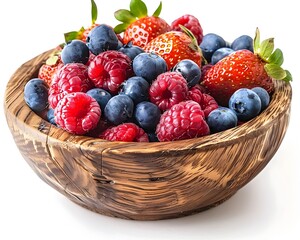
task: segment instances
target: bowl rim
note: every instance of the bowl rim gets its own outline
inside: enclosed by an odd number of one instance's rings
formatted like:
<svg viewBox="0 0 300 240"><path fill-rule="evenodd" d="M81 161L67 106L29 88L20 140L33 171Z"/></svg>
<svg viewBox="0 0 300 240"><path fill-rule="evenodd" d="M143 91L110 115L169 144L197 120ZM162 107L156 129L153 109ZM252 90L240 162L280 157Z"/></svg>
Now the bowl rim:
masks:
<svg viewBox="0 0 300 240"><path fill-rule="evenodd" d="M67 138L69 144L80 144L80 148L87 149L94 148L95 151L100 143L102 146L105 142L105 149L112 151L118 151L118 148L126 149L127 153L146 153L148 154L165 151L169 152L174 151L178 152L188 150L203 149L211 147L213 145L220 147L228 145L237 139L255 137L262 131L266 131L275 120L285 114L290 108L292 97L292 89L290 83L273 79L275 87L269 106L256 117L236 127L220 132L196 138L182 140L162 142L135 142L134 145L130 142L114 141L109 141L94 137L82 135L75 135L61 129L51 124L29 108L23 99L23 105L21 111L34 114L33 118L35 123L37 119L41 122L48 131L41 131L38 126L31 125L31 120L24 122L25 127L31 128L37 134L45 134L47 141L51 140L53 142L64 144ZM8 98L10 97L12 92L11 88L14 83L21 80L22 88L18 88L19 93L15 98L23 98L23 90L26 83L30 78L37 77L37 71L55 49L52 49L40 54L29 60L20 66L11 77L7 84L5 91L5 98L4 105L5 115L10 114L17 118L11 109L17 101L10 102ZM64 136L60 139L54 136ZM20 71L23 75L19 76ZM87 144L82 144L84 142Z"/></svg>

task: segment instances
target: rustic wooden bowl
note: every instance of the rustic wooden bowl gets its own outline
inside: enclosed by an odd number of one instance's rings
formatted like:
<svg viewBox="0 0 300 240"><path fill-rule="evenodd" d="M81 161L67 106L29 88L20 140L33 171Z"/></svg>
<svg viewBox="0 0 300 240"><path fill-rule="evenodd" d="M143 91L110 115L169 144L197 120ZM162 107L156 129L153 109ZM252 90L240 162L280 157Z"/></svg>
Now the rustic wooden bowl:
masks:
<svg viewBox="0 0 300 240"><path fill-rule="evenodd" d="M144 143L110 142L90 137L72 135L52 125L29 109L23 99L23 92L24 86L29 79L37 76L38 70L41 65L53 50L50 50L23 64L9 80L5 94L4 106L7 122L16 144L24 158L39 177L51 186L74 202L88 209L102 214L126 219L145 220L155 220L179 217L202 211L218 205L229 198L250 181L266 166L278 149L285 135L289 121L292 92L290 84L280 81L275 82L276 88L269 107L256 118L238 127L219 133L199 138L174 142Z"/></svg>

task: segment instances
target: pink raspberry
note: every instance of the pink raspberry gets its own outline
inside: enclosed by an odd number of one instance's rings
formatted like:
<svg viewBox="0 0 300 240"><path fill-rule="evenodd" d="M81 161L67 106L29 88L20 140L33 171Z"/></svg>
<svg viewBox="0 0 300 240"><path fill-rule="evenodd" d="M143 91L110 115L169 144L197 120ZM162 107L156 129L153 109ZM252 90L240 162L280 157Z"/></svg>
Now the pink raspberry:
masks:
<svg viewBox="0 0 300 240"><path fill-rule="evenodd" d="M96 127L99 120L101 116L101 110L99 105L96 100L87 94L82 92L76 92L65 95L60 101L54 111L55 121L61 128L71 133L75 134L82 135L86 133Z"/></svg>
<svg viewBox="0 0 300 240"><path fill-rule="evenodd" d="M199 104L192 100L188 100L177 104L173 106L168 110L163 113L159 122L156 129L156 133L159 141L170 141L188 139L202 136L207 135L210 133L209 127L205 120L204 113L201 108Z"/></svg>
<svg viewBox="0 0 300 240"><path fill-rule="evenodd" d="M156 80L153 81L150 87L149 91L150 101L158 106L161 111L164 111L170 108L174 105L178 103L187 99L188 93L188 89L187 82L181 74L177 72L166 72L159 75Z"/></svg>
<svg viewBox="0 0 300 240"><path fill-rule="evenodd" d="M131 61L129 57L123 53L113 50L109 50L104 52L103 52L96 56L89 64L88 70L88 74L90 78L93 82L96 87L105 89L109 91L114 94L118 92L122 83L134 74L131 65Z"/></svg>
<svg viewBox="0 0 300 240"><path fill-rule="evenodd" d="M52 82L49 89L49 95L48 100L51 108L55 109L58 103L66 94L74 92L86 92L94 86L88 77L87 66L81 63L69 63L60 68L52 78Z"/></svg>
<svg viewBox="0 0 300 240"><path fill-rule="evenodd" d="M202 100L200 103L201 108L202 108L205 115L205 118L207 118L210 112L213 111L213 110L218 108L218 104L217 102L211 95L203 93L202 97L203 95Z"/></svg>
<svg viewBox="0 0 300 240"><path fill-rule="evenodd" d="M197 87L199 86L197 85L189 89L188 95L188 99L191 100L192 100L198 103L201 103L203 98L203 93L201 89L202 88Z"/></svg>
<svg viewBox="0 0 300 240"><path fill-rule="evenodd" d="M199 21L195 16L188 14L186 14L173 21L171 25L172 30L178 31L182 31L180 27L180 25L182 25L184 26L192 32L196 38L199 46L202 41L203 37L203 30Z"/></svg>
<svg viewBox="0 0 300 240"><path fill-rule="evenodd" d="M124 123L113 127L109 128L102 133L99 137L109 141L115 141L134 142L149 142L149 140L148 136L144 131L144 130L133 123Z"/></svg>

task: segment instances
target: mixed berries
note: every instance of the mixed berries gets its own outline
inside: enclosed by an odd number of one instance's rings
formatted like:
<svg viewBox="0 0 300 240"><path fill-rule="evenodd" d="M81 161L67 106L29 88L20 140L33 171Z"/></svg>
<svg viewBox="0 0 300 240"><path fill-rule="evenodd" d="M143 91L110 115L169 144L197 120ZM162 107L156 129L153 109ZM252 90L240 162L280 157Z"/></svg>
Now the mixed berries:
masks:
<svg viewBox="0 0 300 240"><path fill-rule="evenodd" d="M269 106L272 96L275 80L292 81L292 75L282 68L283 55L279 48L274 50L274 39L270 38L261 42L258 28L254 38L244 34L230 43L215 33L204 34L200 22L194 15L184 14L168 24L161 16L162 2L150 17L145 3L141 0L130 0L130 11L122 9L115 12L115 16L121 23L115 27L105 24L97 24L97 11L95 2L92 0L92 21L89 27L65 34L65 44L60 45L40 68L37 77L29 80L24 89L24 100L33 111L47 119L50 123L72 134L89 136L110 141L145 142L172 141L195 138L224 131L235 127L256 117Z"/></svg>

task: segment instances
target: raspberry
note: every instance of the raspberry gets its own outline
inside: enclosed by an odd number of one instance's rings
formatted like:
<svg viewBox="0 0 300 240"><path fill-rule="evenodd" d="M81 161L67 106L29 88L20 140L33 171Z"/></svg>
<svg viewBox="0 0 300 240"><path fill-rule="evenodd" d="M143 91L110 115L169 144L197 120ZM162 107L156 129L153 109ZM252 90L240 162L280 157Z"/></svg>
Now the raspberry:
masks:
<svg viewBox="0 0 300 240"><path fill-rule="evenodd" d="M51 108L55 109L58 103L66 94L74 92L85 92L92 88L93 84L88 77L87 66L81 63L69 63L60 68L57 73L53 77L52 82L49 89L49 96L48 100Z"/></svg>
<svg viewBox="0 0 300 240"><path fill-rule="evenodd" d="M202 99L202 101L200 103L201 108L202 108L206 118L207 118L207 117L212 110L213 112L213 110L218 108L218 103L216 101L211 95L207 94L204 93Z"/></svg>
<svg viewBox="0 0 300 240"><path fill-rule="evenodd" d="M179 73L175 72L166 72L159 75L156 80L153 81L151 85L149 90L149 94L151 102L157 105L162 112L170 108L176 104L187 99L188 93L188 88L187 83L183 76Z"/></svg>
<svg viewBox="0 0 300 240"><path fill-rule="evenodd" d="M109 141L115 141L134 142L149 142L149 140L148 136L144 131L144 130L133 123L124 123L113 127L109 128L102 133L99 137Z"/></svg>
<svg viewBox="0 0 300 240"><path fill-rule="evenodd" d="M73 92L75 93L70 93L64 96L59 102L57 106L54 111L55 121L61 128L71 133L75 134L82 135L95 128L101 116L101 110L99 105L96 100L85 93L81 92Z"/></svg>
<svg viewBox="0 0 300 240"><path fill-rule="evenodd" d="M126 55L120 52L113 50L109 50L104 52L103 52L96 56L90 63L88 69L88 74L91 80L92 80L96 87L105 89L113 93L117 93L122 83L127 79L133 75L130 58Z"/></svg>
<svg viewBox="0 0 300 240"><path fill-rule="evenodd" d="M202 41L203 37L203 30L199 21L195 16L188 14L186 14L173 21L171 25L172 30L178 31L182 31L180 27L180 25L182 25L184 26L192 32L196 38L199 46Z"/></svg>
<svg viewBox="0 0 300 240"><path fill-rule="evenodd" d="M197 85L189 89L188 95L188 99L191 100L192 100L198 103L201 103L203 98L203 94L199 85Z"/></svg>
<svg viewBox="0 0 300 240"><path fill-rule="evenodd" d="M204 77L209 69L213 67L213 65L211 64L205 64L207 65L203 65L201 68L201 73L202 71L201 77L199 82L201 83L203 81Z"/></svg>
<svg viewBox="0 0 300 240"><path fill-rule="evenodd" d="M202 136L207 135L210 133L209 127L204 118L204 113L201 108L199 104L191 100L187 100L175 105L168 110L163 113L159 122L156 129L156 133L159 141L172 141L177 140L188 139Z"/></svg>

